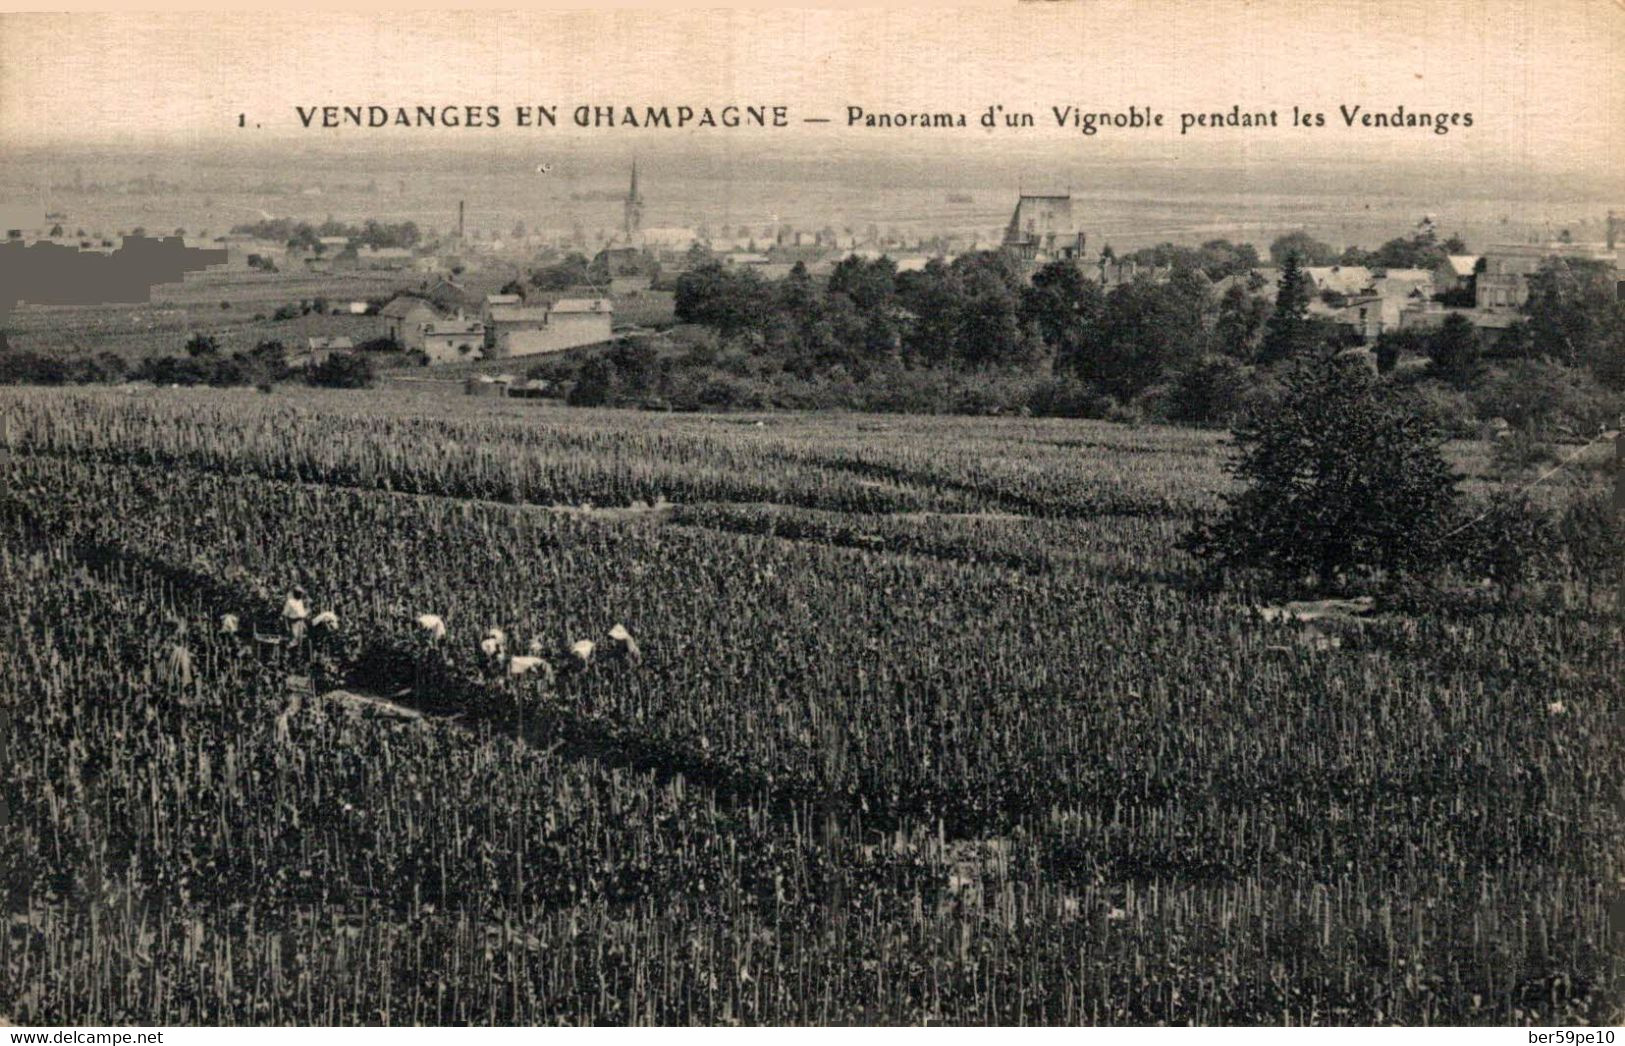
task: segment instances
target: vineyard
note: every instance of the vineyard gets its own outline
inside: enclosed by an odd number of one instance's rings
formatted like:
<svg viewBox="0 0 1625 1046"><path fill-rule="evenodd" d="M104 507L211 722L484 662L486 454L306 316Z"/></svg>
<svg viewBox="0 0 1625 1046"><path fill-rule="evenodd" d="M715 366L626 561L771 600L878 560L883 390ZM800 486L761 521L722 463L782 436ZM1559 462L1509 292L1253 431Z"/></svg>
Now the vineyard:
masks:
<svg viewBox="0 0 1625 1046"><path fill-rule="evenodd" d="M1609 924L1621 873L1620 620L1575 563L1555 562L1537 590L1441 614L1378 613L1349 627L1315 630L1200 585L1176 541L1228 486L1219 434L1054 420L838 416L708 417L577 411L428 396L0 390L0 737L8 754L0 1014L19 1024L1575 1024L1618 1021L1620 931ZM338 624L299 644L274 643L286 594L299 588ZM559 664L557 673L505 673L479 643L492 627ZM563 652L621 624L641 655L573 663ZM1494 491L1483 447L1452 447L1471 489ZM1600 480L1583 470L1541 490L1554 504L1582 496Z"/></svg>

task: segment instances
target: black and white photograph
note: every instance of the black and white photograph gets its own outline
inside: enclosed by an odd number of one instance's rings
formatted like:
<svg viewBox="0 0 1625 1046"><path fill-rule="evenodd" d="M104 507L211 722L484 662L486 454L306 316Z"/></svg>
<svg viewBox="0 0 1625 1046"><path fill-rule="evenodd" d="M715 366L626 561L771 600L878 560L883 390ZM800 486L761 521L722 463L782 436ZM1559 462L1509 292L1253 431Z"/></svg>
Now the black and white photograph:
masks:
<svg viewBox="0 0 1625 1046"><path fill-rule="evenodd" d="M469 1039L533 1028L898 1028L926 1036L985 1026L1222 1036L1225 1030L1456 1029L1455 1042L1607 1046L1625 1015L1625 11L1620 0L1067 0L972 5L370 9L349 6L0 13L0 1034L15 1043L188 1046L292 1027Z"/></svg>

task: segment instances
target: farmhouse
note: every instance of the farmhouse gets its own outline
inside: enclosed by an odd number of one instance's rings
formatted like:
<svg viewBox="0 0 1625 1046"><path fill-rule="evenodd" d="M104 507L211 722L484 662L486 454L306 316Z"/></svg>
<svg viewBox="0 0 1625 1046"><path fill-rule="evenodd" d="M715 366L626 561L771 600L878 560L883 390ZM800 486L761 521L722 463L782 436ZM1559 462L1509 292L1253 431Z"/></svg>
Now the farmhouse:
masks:
<svg viewBox="0 0 1625 1046"><path fill-rule="evenodd" d="M1436 287L1433 270L1392 268L1372 281L1372 290L1380 298L1381 318L1381 327L1385 330L1398 327L1400 310L1418 303L1431 300Z"/></svg>
<svg viewBox="0 0 1625 1046"><path fill-rule="evenodd" d="M423 351L422 335L424 326L441 318L440 312L426 299L413 296L403 295L392 300L380 309L379 316L384 324L384 333L404 349L410 351Z"/></svg>
<svg viewBox="0 0 1625 1046"><path fill-rule="evenodd" d="M359 268L371 270L404 270L412 265L413 253L410 249L402 247L378 247L364 246L356 249L356 260Z"/></svg>
<svg viewBox="0 0 1625 1046"><path fill-rule="evenodd" d="M1376 294L1366 293L1348 297L1340 305L1329 305L1318 300L1311 301L1309 308L1311 314L1322 316L1347 330L1367 344L1375 342L1385 328L1386 316L1390 311L1393 317L1392 323L1398 324L1398 304L1388 311L1384 298Z"/></svg>
<svg viewBox="0 0 1625 1046"><path fill-rule="evenodd" d="M489 358L531 355L554 352L607 341L612 338L613 305L608 298L562 299L550 306L495 305L490 307L488 325L485 329L485 344Z"/></svg>
<svg viewBox="0 0 1625 1046"><path fill-rule="evenodd" d="M1618 253L1604 244L1558 243L1540 244L1512 244L1491 246L1485 250L1482 267L1476 278L1476 304L1479 309L1514 309L1522 307L1528 299L1528 278L1538 272L1545 261L1552 257L1596 262L1617 268Z"/></svg>
<svg viewBox="0 0 1625 1046"><path fill-rule="evenodd" d="M543 330L548 324L548 308L544 306L526 306L522 304L503 302L492 303L487 299L488 303L484 311L486 348L500 351L488 355L524 355L506 350L514 335L522 335Z"/></svg>
<svg viewBox="0 0 1625 1046"><path fill-rule="evenodd" d="M1449 255L1434 271L1434 285L1439 292L1465 292L1472 289L1474 278L1481 256L1475 255Z"/></svg>
<svg viewBox="0 0 1625 1046"><path fill-rule="evenodd" d="M492 322L494 309L503 309L523 306L523 298L517 294L501 294L493 293L485 296L481 312L481 320L487 325L488 335Z"/></svg>
<svg viewBox="0 0 1625 1046"><path fill-rule="evenodd" d="M482 358L485 339L485 327L478 320L457 319L435 319L424 326L421 333L422 345L421 349L430 364L472 361Z"/></svg>

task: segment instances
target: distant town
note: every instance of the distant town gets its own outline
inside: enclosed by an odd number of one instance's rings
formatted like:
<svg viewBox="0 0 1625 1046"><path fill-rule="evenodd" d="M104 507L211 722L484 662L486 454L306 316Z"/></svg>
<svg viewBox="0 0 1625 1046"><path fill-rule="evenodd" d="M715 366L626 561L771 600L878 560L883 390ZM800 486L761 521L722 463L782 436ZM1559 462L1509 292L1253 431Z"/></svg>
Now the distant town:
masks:
<svg viewBox="0 0 1625 1046"><path fill-rule="evenodd" d="M1289 254L1307 299L1303 310L1345 348L1416 341L1450 323L1471 327L1479 350L1492 353L1508 331L1523 328L1532 279L1555 258L1586 266L1619 292L1618 242L1625 219L1608 211L1601 241L1587 242L1566 231L1544 241L1468 245L1431 214L1378 248L1334 247L1288 229L1265 248L1218 238L1195 246L1170 243L1120 253L1089 229L1089 216L1071 192L1018 192L1002 236L951 231L911 235L880 226L799 228L790 223L681 226L649 221L642 171L632 162L623 193L575 195L620 204L620 228L588 234L578 221L569 230L469 229L461 201L443 230L423 229L412 221L308 222L268 215L218 233L85 230L60 212L6 230L0 261L32 279L17 281L25 306L145 305L156 284L178 281L202 301L210 287L221 288L220 314L200 324L195 309L158 310L129 324L169 333L191 357L275 360L277 373L314 373L337 356L367 356L369 367L405 377L413 366L433 369L550 356L640 339L668 347L685 323L738 334L693 292L700 273L713 271L768 287L802 279L825 287L855 266L883 266L887 282L996 257L1012 292L1029 293L1035 276L1058 264L1105 295L1122 286L1167 283L1181 269L1203 273L1210 303L1253 301L1250 338L1261 338L1264 312L1275 302ZM1019 364L1031 357L994 348L963 353L921 345L919 307L903 307L909 330L889 315L877 332L851 336L874 348L876 337L916 362L959 358ZM18 319L7 332L10 344L43 353L62 347L96 348L98 335L63 337L61 326ZM482 394L561 389L567 385L478 367L467 379ZM301 294L229 322L249 307L224 295L259 299L283 286ZM126 194L163 193L167 186L152 178L118 188ZM156 375L210 380L190 364ZM866 372L873 352L839 361ZM947 193L949 206L973 202L970 193ZM113 319L100 340L126 334ZM1219 349L1247 363L1250 353L1231 346ZM74 189L88 188L76 171Z"/></svg>

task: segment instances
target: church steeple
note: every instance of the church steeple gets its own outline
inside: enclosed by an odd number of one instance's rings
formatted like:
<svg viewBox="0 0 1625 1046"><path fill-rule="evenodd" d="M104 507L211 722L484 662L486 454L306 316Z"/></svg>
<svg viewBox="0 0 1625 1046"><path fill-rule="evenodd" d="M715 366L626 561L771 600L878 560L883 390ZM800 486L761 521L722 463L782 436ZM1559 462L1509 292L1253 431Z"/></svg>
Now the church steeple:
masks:
<svg viewBox="0 0 1625 1046"><path fill-rule="evenodd" d="M635 158L632 165L629 191L625 200L623 210L623 231L630 244L639 234L641 227L643 200L639 192L637 166Z"/></svg>

